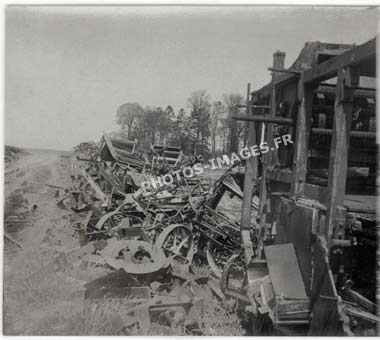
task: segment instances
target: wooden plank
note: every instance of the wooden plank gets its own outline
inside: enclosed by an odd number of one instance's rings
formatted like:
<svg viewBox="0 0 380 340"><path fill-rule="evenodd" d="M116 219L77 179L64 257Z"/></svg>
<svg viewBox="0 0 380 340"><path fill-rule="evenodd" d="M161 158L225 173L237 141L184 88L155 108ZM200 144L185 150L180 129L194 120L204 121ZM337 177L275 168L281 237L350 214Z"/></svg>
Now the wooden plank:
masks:
<svg viewBox="0 0 380 340"><path fill-rule="evenodd" d="M276 296L281 296L287 299L307 299L306 291L293 245L292 243L269 246L264 247L264 250L273 287Z"/></svg>
<svg viewBox="0 0 380 340"><path fill-rule="evenodd" d="M362 212L372 214L376 214L376 207L378 203L377 202L376 196L366 195L345 195L344 204L348 211L357 212Z"/></svg>
<svg viewBox="0 0 380 340"><path fill-rule="evenodd" d="M302 278L305 286L306 292L310 293L310 282L312 274L312 261L311 254L313 226L317 230L318 222L318 210L312 206L319 203L309 200L304 200L304 202L296 202L294 205L294 200L283 197L279 197L275 202L273 199L275 206L273 207L277 214L278 218L276 222L276 235L275 244L285 244L292 243L295 251Z"/></svg>
<svg viewBox="0 0 380 340"><path fill-rule="evenodd" d="M103 138L112 156L115 160L116 161L118 161L118 156L116 151L113 145L111 140L106 133L103 133Z"/></svg>
<svg viewBox="0 0 380 340"><path fill-rule="evenodd" d="M376 58L376 38L375 38L341 55L332 58L312 68L305 70L304 79L305 84L306 83L319 81L318 82L334 77L338 72L338 70L349 66L354 66L367 61L372 58Z"/></svg>
<svg viewBox="0 0 380 340"><path fill-rule="evenodd" d="M369 312L375 314L376 314L377 310L377 308L376 304L366 298L359 293L353 290L349 289L343 289L341 293L343 297L344 298L353 301L358 304Z"/></svg>
<svg viewBox="0 0 380 340"><path fill-rule="evenodd" d="M329 263L328 254L327 243L324 236L317 236L314 246L313 257L313 276L310 308L311 308L313 317L311 319L310 327L308 331L308 335L313 336L324 336L328 335L332 336L341 335L348 335L343 332L347 325L344 324L350 319L345 318L342 310L340 307L341 303L335 286L334 279Z"/></svg>
<svg viewBox="0 0 380 340"><path fill-rule="evenodd" d="M359 79L359 74L351 68L338 70L338 74L335 99L335 105L333 125L333 132L330 153L328 182L327 211L325 228L326 238L330 246L334 228L338 214L337 207L343 206L344 202L347 172L349 145L352 116L353 102L353 87L357 86Z"/></svg>
<svg viewBox="0 0 380 340"><path fill-rule="evenodd" d="M295 142L295 149L293 161L293 168L291 188L291 195L292 197L303 194L306 181L307 163L308 138L309 136L308 131L308 127L310 124L312 110L313 90L310 86L305 86L303 79L305 73L302 73L299 81L297 93L298 100L300 104L298 109Z"/></svg>

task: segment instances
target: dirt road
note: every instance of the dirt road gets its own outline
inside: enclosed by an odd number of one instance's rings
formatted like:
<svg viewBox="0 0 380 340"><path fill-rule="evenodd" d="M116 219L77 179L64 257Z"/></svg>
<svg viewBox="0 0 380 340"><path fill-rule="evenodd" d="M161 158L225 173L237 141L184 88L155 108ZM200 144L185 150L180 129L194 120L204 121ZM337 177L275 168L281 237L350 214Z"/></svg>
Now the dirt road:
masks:
<svg viewBox="0 0 380 340"><path fill-rule="evenodd" d="M44 184L51 184L64 187L65 185L69 185L69 179L68 172L70 165L70 159L61 157L64 153L55 151L32 150L16 161L7 166L5 170L5 184L4 188L5 206L4 214L5 220L5 231L10 234L22 244L26 248L33 246L40 240L46 226L44 223L36 223L51 219L60 218L63 212L55 206L54 193L54 189L48 187ZM33 228L28 228L33 222Z"/></svg>
<svg viewBox="0 0 380 340"><path fill-rule="evenodd" d="M28 334L39 333L32 328L37 325L36 320L45 318L43 310L44 301L47 296L45 289L51 289L43 286L42 278L38 277L33 283L29 276L44 267L51 260L51 256L46 256L47 251L44 247L44 240L47 234L52 234L50 242L54 244L57 248L70 249L78 245L78 241L72 236L68 223L67 212L57 207L54 195L56 190L45 185L46 183L63 187L70 185L70 173L71 161L63 152L39 150L28 150L28 154L6 166L4 193L5 202L4 217L4 229L5 233L4 244L4 321L3 330L5 334ZM38 310L38 304L42 309Z"/></svg>

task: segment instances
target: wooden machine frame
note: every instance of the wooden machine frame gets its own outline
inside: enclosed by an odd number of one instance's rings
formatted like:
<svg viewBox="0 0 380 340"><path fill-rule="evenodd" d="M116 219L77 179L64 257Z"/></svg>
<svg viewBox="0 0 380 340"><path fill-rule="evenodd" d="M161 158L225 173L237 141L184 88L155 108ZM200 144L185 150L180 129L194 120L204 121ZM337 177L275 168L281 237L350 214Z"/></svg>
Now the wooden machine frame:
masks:
<svg viewBox="0 0 380 340"><path fill-rule="evenodd" d="M268 69L272 72L272 82L257 91L250 93L250 85L247 92L247 115L235 115L235 119L247 122L248 132L248 145L260 144L264 137L270 147L276 147L273 143L274 125L289 126L294 137L294 151L290 168L285 170L278 167L278 153L274 151L263 155L261 164L256 157L249 158L245 164L244 192L241 223L241 235L248 275L248 282L254 286L255 278L250 278L250 267L265 260L265 245L273 233L278 234L275 243L293 243L307 293L310 298L309 313L307 324L308 335L351 335L356 334L351 326L353 319L367 320L368 324L362 328L378 327L378 321L358 312L349 311L342 302L341 292L337 289L329 259L333 252L352 246L352 241L345 236L345 226L356 217L345 207L345 194L350 146L351 126L355 91L360 90L359 81L361 76L376 78L376 37L360 46L343 46L343 53L330 56L321 62L305 68L296 68L285 69L278 62L281 52L275 53L273 67ZM307 182L308 156L312 116L313 94L320 83L336 77L335 96L328 170L327 189ZM296 90L297 111L293 117L278 117L277 112L278 103L276 96L279 89L293 86ZM251 203L256 181L260 200L258 211L258 222L260 226L258 249L253 251L249 232L251 217ZM258 295L249 297L254 306L255 315L261 314L256 309L267 305L265 310L276 308L265 299L262 289ZM289 330L298 322L274 320L275 326L286 334L294 334ZM290 191L279 189L277 193L267 189L273 181L288 185ZM371 309L373 305L359 294L357 301ZM258 179L259 165L261 166L261 177ZM278 227L274 232L273 226Z"/></svg>

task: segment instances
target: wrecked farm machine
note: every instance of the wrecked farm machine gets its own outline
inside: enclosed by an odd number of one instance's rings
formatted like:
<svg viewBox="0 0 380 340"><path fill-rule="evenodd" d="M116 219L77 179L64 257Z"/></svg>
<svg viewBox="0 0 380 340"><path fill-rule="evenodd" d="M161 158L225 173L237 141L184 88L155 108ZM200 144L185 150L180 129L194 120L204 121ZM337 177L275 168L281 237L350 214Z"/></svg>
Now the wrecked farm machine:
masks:
<svg viewBox="0 0 380 340"><path fill-rule="evenodd" d="M271 83L252 93L248 84L246 113L232 117L247 125L249 147L267 141L271 151L231 165L222 176L213 181L203 174L189 178L176 171L200 162L199 158L185 156L178 147L156 145L146 152L138 151L138 142L118 139L105 134L95 148L89 143L76 150L77 157L73 162L72 188L57 192L58 205L70 211L73 229L80 241L81 247L58 257L57 262L71 264L83 260L109 269L106 274L86 284L85 301L100 301L106 299L119 308L124 330L133 325L148 327L154 322L172 325L179 322L178 313L183 316L183 325L190 334L201 334L196 316L202 315L202 294L196 294L206 287L219 301L233 301L237 311L248 317L247 335L377 335L380 322L377 312L376 284L378 234L376 209L377 179L377 146L375 138L376 56L376 38L360 46L308 42L289 70L284 68L285 53L278 51L274 54ZM241 215L235 219L218 207L224 195L241 199ZM151 177L176 172L172 183L143 190L141 183ZM275 137L289 134L293 143L272 148ZM120 302L126 296L135 303L132 308L122 309ZM209 268L209 275L200 275L196 267L204 265Z"/></svg>

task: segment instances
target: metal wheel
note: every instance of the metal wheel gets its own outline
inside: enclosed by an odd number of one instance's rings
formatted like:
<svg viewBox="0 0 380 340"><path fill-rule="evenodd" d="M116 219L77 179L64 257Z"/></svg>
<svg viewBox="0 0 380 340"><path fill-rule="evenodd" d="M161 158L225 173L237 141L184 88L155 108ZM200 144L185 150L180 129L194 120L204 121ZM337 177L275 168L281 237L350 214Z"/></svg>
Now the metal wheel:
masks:
<svg viewBox="0 0 380 340"><path fill-rule="evenodd" d="M207 238L208 240L206 248L206 255L209 266L216 277L221 278L223 269L231 256L235 253L236 249L240 249L240 232L237 226L233 222L228 220L222 213L209 210L209 212L203 216L202 223L203 228L207 227L211 233L207 232Z"/></svg>
<svg viewBox="0 0 380 340"><path fill-rule="evenodd" d="M167 266L167 259L162 249L148 242L133 240L123 240L109 239L106 247L101 251L101 255L108 265L109 265L115 269L123 268L127 273L134 274L147 274L156 272Z"/></svg>
<svg viewBox="0 0 380 340"><path fill-rule="evenodd" d="M106 214L100 218L95 227L98 230L110 230L114 229L120 225L123 219L128 218L127 224L131 227L141 227L143 223L142 219L139 218L139 217L122 212L118 211L113 211Z"/></svg>
<svg viewBox="0 0 380 340"><path fill-rule="evenodd" d="M233 250L221 245L228 245L229 240L220 236L216 236L215 240L210 240L207 242L206 253L207 261L213 273L217 278L221 279L223 270L227 263L233 255Z"/></svg>
<svg viewBox="0 0 380 340"><path fill-rule="evenodd" d="M163 249L166 254L184 263L191 263L194 253L194 245L192 231L189 227L181 224L173 224L165 228L160 234L155 243L157 247Z"/></svg>

